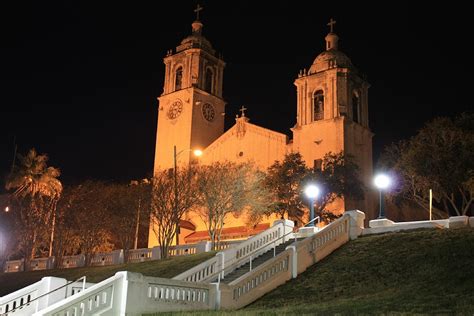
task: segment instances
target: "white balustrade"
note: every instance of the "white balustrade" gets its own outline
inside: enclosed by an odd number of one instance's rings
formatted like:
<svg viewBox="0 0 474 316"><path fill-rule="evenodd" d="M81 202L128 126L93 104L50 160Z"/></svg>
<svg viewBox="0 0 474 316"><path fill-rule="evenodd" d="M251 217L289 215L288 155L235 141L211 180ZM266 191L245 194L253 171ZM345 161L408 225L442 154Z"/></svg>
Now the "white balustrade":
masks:
<svg viewBox="0 0 474 316"><path fill-rule="evenodd" d="M45 258L36 258L31 260L29 264L30 268L29 270L33 270L33 271L37 270L41 270L52 269L54 266L54 257L47 257Z"/></svg>
<svg viewBox="0 0 474 316"><path fill-rule="evenodd" d="M60 301L33 314L34 316L47 315L89 315L93 314L98 315L120 315L120 310L121 304L120 300L123 287L124 272L118 272L113 276L99 283L94 285L83 291ZM115 294L115 305L113 298ZM107 314L102 314L105 312L110 312Z"/></svg>
<svg viewBox="0 0 474 316"><path fill-rule="evenodd" d="M235 309L244 307L288 280L307 269L311 265L320 260L345 243L349 240L351 217L348 213L344 215L315 234L301 241L296 242L289 246L285 251L261 264L261 265L228 284L220 284L221 296L221 307L226 309L230 308Z"/></svg>
<svg viewBox="0 0 474 316"><path fill-rule="evenodd" d="M320 260L349 240L353 228L360 224L350 214L346 214L339 219L328 225L312 236L292 244L284 251L228 284L218 283L203 283L215 280L223 264L237 260L235 256L242 257L259 252L284 234L287 229L284 223L277 224L270 229L238 245L237 247L219 252L215 257L200 264L173 279L147 277L137 273L119 272L114 276L87 289L41 310L32 315L121 315L136 316L148 313L193 310L241 308L294 277L316 262ZM187 248L183 246L174 248L182 250ZM25 294L31 293L25 288Z"/></svg>
<svg viewBox="0 0 474 316"><path fill-rule="evenodd" d="M74 256L63 256L61 260L61 268L70 268L83 267L85 264L85 256L83 255L76 255Z"/></svg>
<svg viewBox="0 0 474 316"><path fill-rule="evenodd" d="M216 256L190 269L179 275L174 277L173 280L181 280L191 282L209 282L213 280L216 276L218 271L221 264L220 256Z"/></svg>
<svg viewBox="0 0 474 316"><path fill-rule="evenodd" d="M129 250L128 255L128 261L129 263L142 262L146 261L153 260L153 253L152 248L142 248L140 249L135 249Z"/></svg>
<svg viewBox="0 0 474 316"><path fill-rule="evenodd" d="M33 316L76 315L108 315L113 316L118 315L137 316L147 313L183 310L197 310L216 309L216 285L210 284L201 284L160 278L146 277L141 274L123 271L117 273L112 277L81 292L33 314Z"/></svg>
<svg viewBox="0 0 474 316"><path fill-rule="evenodd" d="M116 250L111 252L105 253L98 253L93 255L90 266L102 266L119 264L123 263L123 250Z"/></svg>
<svg viewBox="0 0 474 316"><path fill-rule="evenodd" d="M180 245L170 246L168 250L168 255L171 256L179 256L192 254L196 254L197 253L197 249L196 245L198 244L183 244L185 245Z"/></svg>
<svg viewBox="0 0 474 316"><path fill-rule="evenodd" d="M273 289L291 279L291 267L292 263L291 256L292 252L289 250L285 250L285 251L267 261L248 273L233 281L228 285L221 284L222 293L221 294L221 307L226 309L231 308L239 308L249 304Z"/></svg>
<svg viewBox="0 0 474 316"><path fill-rule="evenodd" d="M221 241L218 245L216 250L224 250L233 247L238 244L239 244L245 240L227 240L225 241Z"/></svg>
<svg viewBox="0 0 474 316"><path fill-rule="evenodd" d="M187 244L175 246L171 246L169 249L169 256L179 256L207 252L211 251L211 243L207 241L203 241L195 244ZM151 248L143 248L134 250L132 249L128 251L128 262L133 263L161 259L161 250L159 246ZM91 266L102 266L120 264L124 262L123 250L116 250L106 253L98 253L94 255L91 260ZM85 256L81 254L82 255L66 256L62 256L60 267L63 268L85 267ZM54 268L54 257L50 257L48 258L37 258L30 261L30 270L44 270ZM16 272L23 271L24 259L16 260L7 261L4 266L4 272ZM242 241L234 241L232 242L226 242L225 248L229 248L236 244L240 243Z"/></svg>
<svg viewBox="0 0 474 316"><path fill-rule="evenodd" d="M24 259L20 259L22 260L15 260L7 261L5 264L4 272L16 272L23 271L24 269Z"/></svg>
<svg viewBox="0 0 474 316"><path fill-rule="evenodd" d="M59 288L67 283L65 279L53 277L43 277L40 281L14 292L0 298L0 315L17 316L29 316L38 311L62 299L66 296L65 289L56 291L48 295L44 295L55 289Z"/></svg>
<svg viewBox="0 0 474 316"><path fill-rule="evenodd" d="M119 315L136 316L149 313L192 310L237 309L247 305L306 270L310 266L326 257L333 251L350 240L362 234L364 214L358 211L348 211L341 217L311 236L293 243L285 250L228 284L220 283L204 283L215 280L223 265L231 263L250 254L258 253L287 232L285 223L276 224L270 229L240 244L236 247L219 252L215 257L200 264L173 279L147 277L137 273L119 272L114 276L85 290L79 289L79 293L75 290L80 284L71 285L66 291L69 297L44 308L39 308L40 300L33 300L41 294L40 289L43 280L0 299L0 314L45 316L62 315ZM11 310L26 302L32 302L24 307L25 314L11 314ZM182 254L184 250L198 249L185 245L172 248L176 254ZM134 253L139 256L141 253L150 254L141 248ZM463 219L462 226L467 220Z"/></svg>
<svg viewBox="0 0 474 316"><path fill-rule="evenodd" d="M286 241L281 237L293 231L294 222L286 220L281 220L274 223L272 227L246 240L241 242L233 247L228 248L218 253L215 257L208 260L195 267L176 276L172 279L179 280L184 280L192 282L212 282L217 278L219 271L227 267L231 267L230 270L225 270L225 273L229 273L238 266L232 265L244 257L248 257L250 254L257 256L264 253L270 249ZM250 258L246 260L242 260L241 265L245 264ZM289 235L287 240L292 237Z"/></svg>

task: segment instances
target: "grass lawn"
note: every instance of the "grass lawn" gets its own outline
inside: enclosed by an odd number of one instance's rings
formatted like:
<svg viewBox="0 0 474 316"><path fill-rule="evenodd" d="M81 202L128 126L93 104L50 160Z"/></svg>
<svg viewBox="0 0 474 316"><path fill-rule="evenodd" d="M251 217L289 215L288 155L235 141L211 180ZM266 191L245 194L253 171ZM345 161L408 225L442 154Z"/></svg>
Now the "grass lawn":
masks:
<svg viewBox="0 0 474 316"><path fill-rule="evenodd" d="M474 315L474 229L464 228L463 229L423 230L362 237L343 246L321 262L311 267L296 279L281 286L242 310L225 312L172 313L175 315L356 315Z"/></svg>
<svg viewBox="0 0 474 316"><path fill-rule="evenodd" d="M0 273L0 297L38 281L43 277L48 276L53 276L63 278L72 281L77 279L85 275L88 282L96 283L114 275L116 272L125 270L134 272L138 272L148 276L152 276L170 278L179 274L206 260L215 255L214 252L200 254L176 257L168 259L138 263L125 264L99 267L77 268L36 271L9 273Z"/></svg>

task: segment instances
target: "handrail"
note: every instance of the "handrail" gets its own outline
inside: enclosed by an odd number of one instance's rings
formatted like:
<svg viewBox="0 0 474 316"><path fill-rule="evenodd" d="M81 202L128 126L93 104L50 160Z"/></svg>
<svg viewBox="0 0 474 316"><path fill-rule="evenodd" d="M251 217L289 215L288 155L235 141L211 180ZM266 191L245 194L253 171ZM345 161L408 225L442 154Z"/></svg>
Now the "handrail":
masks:
<svg viewBox="0 0 474 316"><path fill-rule="evenodd" d="M85 288L86 280L86 276L83 276L74 281L70 281L70 282L55 289L41 295L21 305L16 307L5 314L0 314L0 316L7 315L12 312L32 303L33 302L58 290L68 286L73 283L75 283L79 281L79 280L83 280L83 291ZM67 297L67 289L66 292L65 296ZM16 300L14 299L10 301L10 302ZM8 302L6 303L7 305L8 303Z"/></svg>
<svg viewBox="0 0 474 316"><path fill-rule="evenodd" d="M270 239L273 239L279 233L282 223L277 224L241 242L236 246L227 248L220 251L213 257L172 278L174 279L181 280L190 280L194 282L209 281L209 278L213 278L217 276L215 270L219 264L219 260L226 261L222 263L224 266L237 259L239 255L244 256L242 253L246 253L249 251L255 251L255 244L259 244L259 241L266 239L266 245L272 244L271 243ZM206 269L205 275L203 276L199 273L204 269ZM270 236L270 238L265 237Z"/></svg>
<svg viewBox="0 0 474 316"><path fill-rule="evenodd" d="M217 272L216 270L218 277L218 283L220 283L220 278L221 272L224 272L225 270L238 264L245 259L250 258L255 254L251 253L240 258L229 266L225 267L221 267ZM320 222L320 216L315 217L315 218L308 222L304 225L298 228L298 230L305 227L310 224L316 220L318 220L318 225ZM294 234L294 232L290 232L272 241L273 245L277 241L291 234ZM269 245L265 245L258 248L253 252L256 252L264 248L268 246ZM273 247L274 251L274 257L275 255L275 251L276 247L275 246ZM297 242L297 238L295 236L295 242ZM252 270L251 267L251 262L250 265L250 270Z"/></svg>

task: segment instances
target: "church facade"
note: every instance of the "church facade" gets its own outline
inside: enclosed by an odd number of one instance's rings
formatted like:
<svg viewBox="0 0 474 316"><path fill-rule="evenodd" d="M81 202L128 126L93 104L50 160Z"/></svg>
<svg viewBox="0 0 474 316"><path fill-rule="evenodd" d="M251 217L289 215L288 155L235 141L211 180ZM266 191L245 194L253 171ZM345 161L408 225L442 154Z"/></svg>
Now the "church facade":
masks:
<svg viewBox="0 0 474 316"><path fill-rule="evenodd" d="M327 49L318 55L308 70L300 71L295 80L297 116L296 123L291 129L293 136L290 140L286 135L251 123L242 109L242 114L236 117L235 125L224 132L225 102L223 98L223 74L225 63L202 33L203 24L198 20L192 23L192 34L181 41L175 50L169 50L164 59L165 69L165 79L163 93L158 99L159 105L154 167L154 173L173 168L175 155L178 166L190 163L193 158L190 149L198 148L204 151L199 163L208 164L217 161L230 161L237 162L253 161L258 168L265 170L277 160L283 160L286 153L300 152L308 168L320 166L323 156L329 152L337 153L342 151L353 156L359 167L363 183L369 188L372 180L372 135L368 120L368 82L361 76L348 57L338 49L338 37L333 31L334 20L329 23L331 30L325 38ZM275 218L271 216L252 229L245 228L245 214L237 218L233 216L226 218L222 239L244 238L268 227ZM180 243L191 243L208 239L205 224L191 211L183 220L180 231ZM341 199L331 205L332 211L341 213L345 210L358 209L368 212L373 210L371 194L366 193L364 200L356 201ZM155 246L157 242L150 228L149 246Z"/></svg>

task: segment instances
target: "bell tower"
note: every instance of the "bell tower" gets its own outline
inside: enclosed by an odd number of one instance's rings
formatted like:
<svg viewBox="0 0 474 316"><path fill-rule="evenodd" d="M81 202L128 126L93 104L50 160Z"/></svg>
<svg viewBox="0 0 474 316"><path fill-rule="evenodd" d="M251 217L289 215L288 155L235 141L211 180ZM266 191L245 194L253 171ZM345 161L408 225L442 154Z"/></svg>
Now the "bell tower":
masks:
<svg viewBox="0 0 474 316"><path fill-rule="evenodd" d="M169 50L163 60L165 65L165 76L163 92L159 98L157 135L156 140L154 168L154 174L159 170L172 168L174 164L174 145L178 154L177 161L178 165L189 163L192 158L190 149L204 149L224 132L224 122L225 102L222 97L223 75L225 64L221 57L217 55L211 44L202 34L203 25L199 19L199 13L202 8L198 5L195 11L197 15L196 21L192 22L192 31L191 35L182 40L175 50Z"/></svg>
<svg viewBox="0 0 474 316"><path fill-rule="evenodd" d="M318 55L309 69L300 71L294 83L297 89L297 112L296 125L292 128L293 134L293 149L301 153L308 167L320 168L322 159L327 152L336 153L343 152L354 157L364 184L370 189L372 178L372 139L373 135L369 127L368 112L368 89L370 85L359 73L350 60L338 47L339 38L334 32L335 20L329 21L330 31L325 38L327 49ZM363 201L351 201L345 198L338 207L346 210L358 208L365 211L373 210L368 193Z"/></svg>

